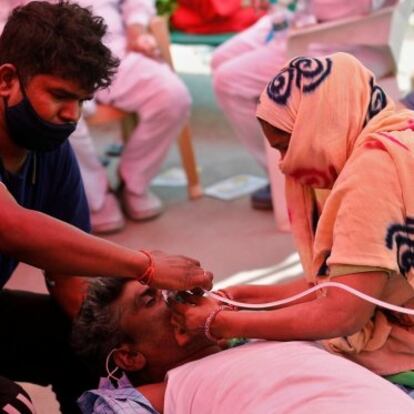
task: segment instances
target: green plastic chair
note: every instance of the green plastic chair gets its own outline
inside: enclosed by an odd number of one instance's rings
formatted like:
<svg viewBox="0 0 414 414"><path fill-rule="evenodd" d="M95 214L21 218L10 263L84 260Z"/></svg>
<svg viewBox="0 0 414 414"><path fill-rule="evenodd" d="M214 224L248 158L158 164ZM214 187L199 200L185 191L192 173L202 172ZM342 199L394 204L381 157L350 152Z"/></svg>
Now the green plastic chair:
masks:
<svg viewBox="0 0 414 414"><path fill-rule="evenodd" d="M227 33L208 35L202 35L190 34L180 31L171 30L170 34L171 38L171 43L177 44L188 45L206 45L214 47L218 46L226 41L232 37L236 33Z"/></svg>

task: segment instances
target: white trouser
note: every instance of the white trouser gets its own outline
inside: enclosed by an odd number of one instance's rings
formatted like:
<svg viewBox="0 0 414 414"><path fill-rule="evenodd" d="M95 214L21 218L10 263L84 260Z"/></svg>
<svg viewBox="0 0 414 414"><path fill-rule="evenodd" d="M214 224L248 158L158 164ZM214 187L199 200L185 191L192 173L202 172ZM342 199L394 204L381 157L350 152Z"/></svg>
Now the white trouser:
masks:
<svg viewBox="0 0 414 414"><path fill-rule="evenodd" d="M158 62L139 54L129 52L123 59L113 83L109 89L98 92L96 96L98 101L109 104L126 111L139 113L139 123L136 129L131 134L122 154L119 170L120 176L125 184L127 190L136 194L144 194L152 178L157 174L171 144L178 136L189 116L191 103L191 98L183 82L170 68L167 64Z"/></svg>
<svg viewBox="0 0 414 414"><path fill-rule="evenodd" d="M96 93L97 100L103 103L110 104L126 111L139 113L139 123L137 127L132 133L125 147L120 161L119 170L120 177L125 184L127 190L136 194L144 194L152 178L157 174L171 144L178 136L183 126L188 119L191 105L191 99L185 86L176 74L172 72L168 65L135 53L129 53L122 60L117 74L112 85L106 90ZM89 203L92 211L99 209L103 203L105 193L108 187L108 182L105 169L99 163L96 152L81 121L78 129L70 140L78 157Z"/></svg>
<svg viewBox="0 0 414 414"><path fill-rule="evenodd" d="M70 136L70 142L75 153L79 164L90 211L98 211L103 206L105 195L109 186L107 174L105 169L100 162L93 142L83 117L79 120L77 128L74 133Z"/></svg>
<svg viewBox="0 0 414 414"><path fill-rule="evenodd" d="M264 143L260 128L255 117L255 112L258 99L267 82L276 74L286 60L282 45L275 39L265 45L265 39L271 27L270 17L265 16L249 28L217 48L212 57L213 88L219 105L235 131L236 136L262 167L266 169L266 159Z"/></svg>
<svg viewBox="0 0 414 414"><path fill-rule="evenodd" d="M275 76L287 59L285 45L275 36L272 41L265 43L265 39L271 28L271 21L269 16L264 16L254 25L217 48L212 57L213 88L219 105L232 126L236 136L262 167L266 169L267 164L263 137L258 123L255 117L255 112L258 99L266 84ZM384 57L383 51L361 46L318 45L314 44L309 49L308 54L313 55L329 54L336 50L346 51L353 54L358 58L380 78L389 71L392 63Z"/></svg>

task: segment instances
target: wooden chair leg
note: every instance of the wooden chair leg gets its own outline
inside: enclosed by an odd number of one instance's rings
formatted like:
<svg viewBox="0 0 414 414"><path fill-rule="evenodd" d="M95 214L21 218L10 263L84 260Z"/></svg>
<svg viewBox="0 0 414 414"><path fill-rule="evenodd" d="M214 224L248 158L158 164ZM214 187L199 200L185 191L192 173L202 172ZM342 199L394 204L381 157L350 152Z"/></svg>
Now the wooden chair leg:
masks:
<svg viewBox="0 0 414 414"><path fill-rule="evenodd" d="M195 157L193 149L190 129L188 123L183 129L179 138L179 148L183 167L187 176L188 186L189 199L195 199L203 195L203 191L199 179ZM157 16L151 20L150 29L157 40L163 58L170 66L172 70L174 70L172 58L170 51L170 35L167 21L164 17Z"/></svg>
<svg viewBox="0 0 414 414"><path fill-rule="evenodd" d="M180 135L179 140L179 146L182 163L187 177L188 185L188 192L190 199L195 199L201 197L203 194L202 188L200 184L198 172L194 154L192 144L191 132L188 123L183 129Z"/></svg>
<svg viewBox="0 0 414 414"><path fill-rule="evenodd" d="M124 144L126 144L133 131L136 127L138 124L138 118L136 114L132 113L130 113L122 119L121 126L121 130L122 140Z"/></svg>

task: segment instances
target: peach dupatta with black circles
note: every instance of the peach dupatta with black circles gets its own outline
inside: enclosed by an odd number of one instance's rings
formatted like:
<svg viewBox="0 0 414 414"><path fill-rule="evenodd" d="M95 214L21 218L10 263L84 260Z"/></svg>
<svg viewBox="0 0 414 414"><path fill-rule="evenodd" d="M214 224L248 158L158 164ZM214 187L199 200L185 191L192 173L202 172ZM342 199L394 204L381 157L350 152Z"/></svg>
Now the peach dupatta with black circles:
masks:
<svg viewBox="0 0 414 414"><path fill-rule="evenodd" d="M410 111L396 111L394 103L375 82L374 76L356 59L344 52L321 58L295 58L269 84L261 96L256 115L270 124L292 134L289 146L279 166L286 178L286 194L293 233L307 279L311 284L326 280L338 267L383 269L393 275L402 275L407 286L414 283L414 114ZM335 351L357 354L382 349L389 338L393 327L388 318L376 316L371 325L354 336L330 341L328 345ZM410 357L392 367L386 357L372 363L370 368L385 374L414 368L414 332L412 332ZM318 212L315 192L320 189L328 190L329 194L322 209ZM408 298L402 290L399 298L393 297L396 302L404 303ZM384 315L378 310L377 315Z"/></svg>

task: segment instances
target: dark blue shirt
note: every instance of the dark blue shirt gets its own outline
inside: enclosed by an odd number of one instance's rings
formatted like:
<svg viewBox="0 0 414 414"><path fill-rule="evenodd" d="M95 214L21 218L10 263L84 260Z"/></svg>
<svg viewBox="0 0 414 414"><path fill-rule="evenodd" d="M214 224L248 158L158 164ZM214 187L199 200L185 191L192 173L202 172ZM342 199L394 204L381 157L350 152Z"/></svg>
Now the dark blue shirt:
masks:
<svg viewBox="0 0 414 414"><path fill-rule="evenodd" d="M56 150L48 153L30 152L23 166L17 174L10 174L4 168L0 159L0 179L19 204L26 208L39 211L71 224L85 231L90 233L90 226L89 211L77 161L69 142L66 142ZM15 259L0 254L0 289L5 284L12 274L18 263ZM39 227L39 232L43 231Z"/></svg>

